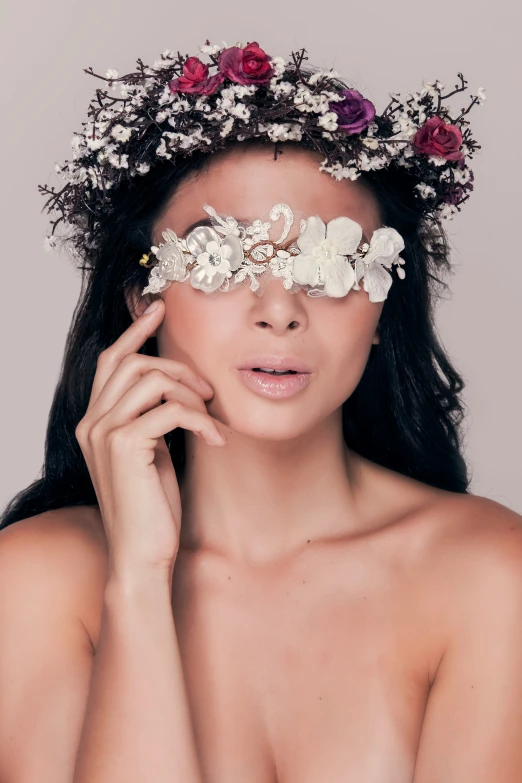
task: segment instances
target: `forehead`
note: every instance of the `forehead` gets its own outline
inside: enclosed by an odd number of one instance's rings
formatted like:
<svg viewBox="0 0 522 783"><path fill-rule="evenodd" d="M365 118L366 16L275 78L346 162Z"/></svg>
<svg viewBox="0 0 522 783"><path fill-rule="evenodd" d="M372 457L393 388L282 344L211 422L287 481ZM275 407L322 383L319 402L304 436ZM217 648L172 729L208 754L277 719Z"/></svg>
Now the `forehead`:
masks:
<svg viewBox="0 0 522 783"><path fill-rule="evenodd" d="M299 221L313 215L319 215L325 223L336 217L346 216L360 223L367 238L381 225L377 201L371 192L359 182L348 180L337 181L329 174L318 169L324 157L317 153L283 144L278 145L277 159L274 158L274 146L242 148L240 144L222 154L217 153L211 160L208 167L185 181L177 191L155 227L154 235L159 237L164 229L170 228L180 235L193 223L208 216L202 205L209 203L221 215L229 215L241 220L269 220L270 209L276 204L285 203L293 210L294 222L289 237L299 234ZM277 220L272 226L270 236L280 233L282 222Z"/></svg>

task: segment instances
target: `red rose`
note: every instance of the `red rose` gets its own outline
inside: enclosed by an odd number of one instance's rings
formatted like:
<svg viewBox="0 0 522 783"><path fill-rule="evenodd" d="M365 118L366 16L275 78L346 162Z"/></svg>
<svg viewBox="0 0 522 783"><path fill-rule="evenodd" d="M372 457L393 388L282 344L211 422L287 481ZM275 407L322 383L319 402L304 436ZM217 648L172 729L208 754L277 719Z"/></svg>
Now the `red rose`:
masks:
<svg viewBox="0 0 522 783"><path fill-rule="evenodd" d="M274 72L266 53L258 46L257 42L249 42L245 48L235 47L230 47L222 51L218 58L218 67L220 72L231 80L242 85L261 84L267 84Z"/></svg>
<svg viewBox="0 0 522 783"><path fill-rule="evenodd" d="M182 92L202 94L206 95L211 94L225 78L220 74L216 74L208 79L208 65L204 64L199 58L194 56L188 58L183 65L183 75L178 78L171 80L168 84L170 91L174 93Z"/></svg>
<svg viewBox="0 0 522 783"><path fill-rule="evenodd" d="M456 126L445 122L440 117L436 116L431 118L417 131L412 140L412 144L418 153L443 157L448 160L459 160L464 158L464 154L459 150L462 143L462 135L460 129Z"/></svg>

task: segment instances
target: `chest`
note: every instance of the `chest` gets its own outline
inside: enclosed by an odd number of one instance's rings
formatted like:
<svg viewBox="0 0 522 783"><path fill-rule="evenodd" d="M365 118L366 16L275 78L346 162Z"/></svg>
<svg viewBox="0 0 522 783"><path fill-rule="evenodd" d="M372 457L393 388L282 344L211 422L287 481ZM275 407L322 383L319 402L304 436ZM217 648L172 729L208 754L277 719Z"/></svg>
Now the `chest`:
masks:
<svg viewBox="0 0 522 783"><path fill-rule="evenodd" d="M243 579L235 573L213 573L211 578L198 580L197 588L192 580L179 576L173 589L173 608L198 748L206 782L212 783L337 783L351 779L363 783L410 783L428 691L424 654L415 617L407 597L380 577L374 580L356 577L348 580L333 567L330 573L303 567L282 578Z"/></svg>

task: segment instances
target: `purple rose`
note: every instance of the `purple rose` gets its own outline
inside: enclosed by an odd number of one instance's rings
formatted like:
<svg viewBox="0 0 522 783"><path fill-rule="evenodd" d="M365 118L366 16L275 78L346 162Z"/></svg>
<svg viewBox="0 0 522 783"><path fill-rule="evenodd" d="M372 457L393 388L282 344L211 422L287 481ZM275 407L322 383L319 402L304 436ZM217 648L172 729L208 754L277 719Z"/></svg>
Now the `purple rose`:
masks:
<svg viewBox="0 0 522 783"><path fill-rule="evenodd" d="M363 97L361 93L356 90L347 89L340 92L340 95L344 96L344 100L336 102L329 103L329 108L338 115L338 127L346 131L350 134L361 133L375 117L375 107L371 101Z"/></svg>

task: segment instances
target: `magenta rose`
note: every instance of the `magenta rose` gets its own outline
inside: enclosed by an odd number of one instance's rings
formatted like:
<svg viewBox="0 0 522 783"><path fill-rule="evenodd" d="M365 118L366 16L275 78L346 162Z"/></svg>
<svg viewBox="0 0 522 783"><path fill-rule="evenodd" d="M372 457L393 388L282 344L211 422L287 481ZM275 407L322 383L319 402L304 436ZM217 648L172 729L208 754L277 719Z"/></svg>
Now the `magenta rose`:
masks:
<svg viewBox="0 0 522 783"><path fill-rule="evenodd" d="M436 116L430 118L416 133L412 139L412 144L416 151L428 155L432 155L444 158L448 160L461 160L465 155L459 150L462 143L462 135L460 129L456 126L445 122L440 117Z"/></svg>
<svg viewBox="0 0 522 783"><path fill-rule="evenodd" d="M267 84L273 75L274 70L270 64L267 54L259 47L257 42L249 42L245 48L235 47L230 47L222 51L218 57L218 67L220 72L232 81L242 85L258 85Z"/></svg>
<svg viewBox="0 0 522 783"><path fill-rule="evenodd" d="M174 93L182 92L208 95L213 93L219 84L224 80L224 76L218 73L209 78L208 75L208 65L204 64L198 57L189 57L183 65L183 75L178 78L171 80L168 84L170 91Z"/></svg>
<svg viewBox="0 0 522 783"><path fill-rule="evenodd" d="M366 128L375 116L375 107L371 101L363 97L361 93L356 90L346 89L339 93L344 96L344 100L329 103L329 108L338 115L338 127L346 131L351 134L359 133Z"/></svg>

